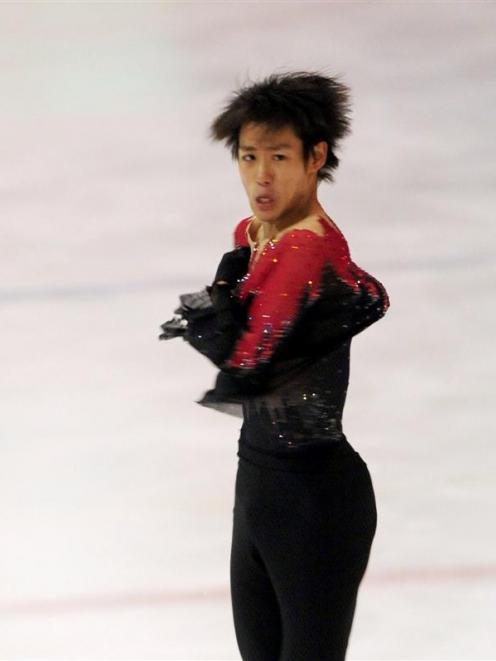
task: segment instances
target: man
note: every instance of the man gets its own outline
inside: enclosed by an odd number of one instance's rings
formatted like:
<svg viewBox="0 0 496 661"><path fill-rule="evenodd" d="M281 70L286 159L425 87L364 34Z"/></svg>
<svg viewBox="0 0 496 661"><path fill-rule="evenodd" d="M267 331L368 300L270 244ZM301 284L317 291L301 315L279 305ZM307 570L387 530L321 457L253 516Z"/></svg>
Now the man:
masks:
<svg viewBox="0 0 496 661"><path fill-rule="evenodd" d="M343 661L354 615L358 589L366 568L377 521L374 491L366 463L348 442L341 425L348 383L351 338L385 315L390 303L384 286L352 261L346 239L318 202L317 189L321 180L333 181L332 172L339 162L335 152L338 141L349 132L349 90L334 78L305 72L272 75L237 92L211 126L211 137L225 141L238 165L252 214L238 222L234 231L234 249L223 256L208 293L181 296L180 323L165 322L163 339L179 334L219 367L215 385L198 403L244 417L239 438L231 555L231 595L237 641L244 661Z"/></svg>

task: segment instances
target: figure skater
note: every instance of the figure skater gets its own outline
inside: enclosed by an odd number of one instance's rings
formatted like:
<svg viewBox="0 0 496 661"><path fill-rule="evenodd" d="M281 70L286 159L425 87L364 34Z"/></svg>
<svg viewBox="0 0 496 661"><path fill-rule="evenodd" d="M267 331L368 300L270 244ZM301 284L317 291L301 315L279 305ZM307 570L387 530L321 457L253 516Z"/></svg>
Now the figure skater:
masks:
<svg viewBox="0 0 496 661"><path fill-rule="evenodd" d="M210 137L225 141L236 161L252 214L235 224L232 249L222 256L212 283L200 291L181 295L174 317L163 324L160 339L182 337L218 367L214 387L203 394L198 404L243 417L238 443L230 569L230 587L235 634L243 661L343 661L346 653L360 585L366 569L377 524L376 499L367 464L348 441L341 426L348 384L351 339L383 316L390 305L384 285L353 262L344 235L316 198L320 181L333 181L332 172L340 163L335 152L338 141L350 131L350 89L337 79L314 71L277 73L237 90L210 126Z"/></svg>

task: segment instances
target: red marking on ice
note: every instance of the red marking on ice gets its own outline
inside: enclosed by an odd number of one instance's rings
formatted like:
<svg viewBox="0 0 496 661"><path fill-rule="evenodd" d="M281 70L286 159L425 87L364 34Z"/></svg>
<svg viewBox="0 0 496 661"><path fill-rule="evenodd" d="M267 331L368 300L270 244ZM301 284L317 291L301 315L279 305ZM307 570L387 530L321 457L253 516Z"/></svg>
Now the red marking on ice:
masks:
<svg viewBox="0 0 496 661"><path fill-rule="evenodd" d="M150 591L79 596L8 603L0 601L0 617L37 615L68 614L75 612L138 607L164 606L195 601L209 601L215 599L230 600L230 587L215 587L193 590L166 590L154 592ZM367 571L365 577L368 585L392 583L403 583L412 581L429 582L496 579L496 566L487 566L403 569L380 571Z"/></svg>

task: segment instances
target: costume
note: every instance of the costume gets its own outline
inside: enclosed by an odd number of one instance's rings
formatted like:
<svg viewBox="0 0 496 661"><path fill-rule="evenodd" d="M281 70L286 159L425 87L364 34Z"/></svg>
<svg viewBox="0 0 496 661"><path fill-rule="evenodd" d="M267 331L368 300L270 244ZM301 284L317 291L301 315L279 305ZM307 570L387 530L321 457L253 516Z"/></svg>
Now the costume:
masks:
<svg viewBox="0 0 496 661"><path fill-rule="evenodd" d="M358 588L366 568L377 521L374 491L366 463L347 441L341 422L348 384L351 338L382 317L389 307L389 298L383 284L352 262L345 236L323 217L318 218L322 230L318 233L296 223L276 240L268 241L261 253L255 253L249 217L241 220L234 230L234 249L223 256L212 285L197 293L180 295L181 305L175 312L180 316L162 325L165 340L177 333L219 367L214 387L203 395L197 403L244 418L238 441L238 470L236 479L231 558L231 595L237 640L244 661L320 661L344 659L356 602Z"/></svg>

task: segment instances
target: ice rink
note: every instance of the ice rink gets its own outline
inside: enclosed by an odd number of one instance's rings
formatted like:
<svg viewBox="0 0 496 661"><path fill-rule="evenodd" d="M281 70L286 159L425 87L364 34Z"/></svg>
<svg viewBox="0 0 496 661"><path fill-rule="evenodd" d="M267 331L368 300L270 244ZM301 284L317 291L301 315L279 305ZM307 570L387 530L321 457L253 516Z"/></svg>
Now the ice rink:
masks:
<svg viewBox="0 0 496 661"><path fill-rule="evenodd" d="M496 659L496 436L493 422L496 259L495 206L496 4L489 2L372 2L20 3L0 4L0 307L1 311L0 492L0 659L124 659L239 660L230 605L229 562L239 420L194 403L213 383L217 369L182 340L158 342L159 325L171 317L180 294L209 285L221 254L231 248L233 226L251 212L229 151L208 140L208 126L238 85L281 70L316 70L341 76L353 93L352 134L343 141L335 183L319 186L319 200L347 238L353 259L385 284L392 303L386 317L352 340L350 385L342 424L349 441L367 463L377 495L378 525L369 564L360 589L347 659Z"/></svg>

